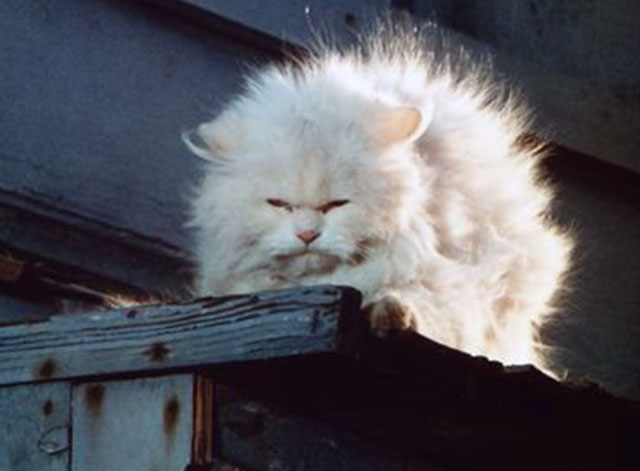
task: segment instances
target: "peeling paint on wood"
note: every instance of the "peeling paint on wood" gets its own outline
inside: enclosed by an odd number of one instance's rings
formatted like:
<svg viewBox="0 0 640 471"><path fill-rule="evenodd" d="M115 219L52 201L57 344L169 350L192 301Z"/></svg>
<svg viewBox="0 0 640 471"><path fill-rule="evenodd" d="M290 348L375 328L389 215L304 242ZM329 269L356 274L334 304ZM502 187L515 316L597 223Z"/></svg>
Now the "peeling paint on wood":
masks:
<svg viewBox="0 0 640 471"><path fill-rule="evenodd" d="M129 373L139 371L175 369L199 364L208 365L226 362L275 358L293 354L335 352L358 344L343 336L367 332L365 322L359 313L360 295L351 288L319 286L194 301L189 303L171 305L139 306L134 317L125 315L131 308L78 315L54 316L46 321L0 328L0 384L44 381L102 374ZM344 329L338 324L351 322L360 328Z"/></svg>
<svg viewBox="0 0 640 471"><path fill-rule="evenodd" d="M204 363L200 357L186 357L185 372L211 375L218 385L248 392L247 398L239 401L214 395L212 380L197 381L190 375L82 383L73 387L73 471L95 470L94 462L110 466L98 470L131 468L162 471L164 464L184 460L177 469L185 469L189 456L202 458L191 469L207 468L211 463L214 433L219 439L216 454L253 469L286 469L293 463L311 471L325 471L319 465L331 464L331 469L348 471L389 469L402 458L395 452L404 451L419 464L405 469L431 469L420 465L438 459L466 469L479 462L500 469L547 469L551 463L596 470L620 468L624 464L638 461L634 438L640 426L640 411L637 406L592 388L570 387L556 382L530 367L510 368L448 348L412 332L400 332L381 340L365 334L354 297L337 287L313 287L281 292L203 300L181 305L140 307L134 320L120 314L119 320L145 327L143 346L162 340L165 325L177 324L204 336L204 343L186 337L189 348L207 348ZM57 424L38 437L37 449L51 456L65 453L64 428ZM142 334L118 325L118 349L101 345L114 357ZM288 350L263 347L258 350L267 361L240 361L259 357L247 355L244 342L255 345L265 341L271 347L285 337ZM52 397L38 397L32 412L48 418L61 410ZM287 312L291 297L313 301L307 316L297 317L301 304ZM0 329L0 346L21 337L12 328ZM45 324L30 333L33 350L51 325ZM212 321L233 340L204 329ZM210 348L213 343L226 350L241 347L231 357ZM290 416L283 422L272 413L272 405ZM258 315L248 307L257 303L267 310ZM298 340L315 346L313 350L300 350ZM373 440L387 443L370 454ZM55 328L66 325L66 319L51 319ZM291 331L291 324L303 323L305 329ZM140 358L144 348L135 346L135 358ZM333 307L324 314L320 307L328 302ZM309 420L298 422L297 414L307 415ZM372 439L359 442L361 434Z"/></svg>

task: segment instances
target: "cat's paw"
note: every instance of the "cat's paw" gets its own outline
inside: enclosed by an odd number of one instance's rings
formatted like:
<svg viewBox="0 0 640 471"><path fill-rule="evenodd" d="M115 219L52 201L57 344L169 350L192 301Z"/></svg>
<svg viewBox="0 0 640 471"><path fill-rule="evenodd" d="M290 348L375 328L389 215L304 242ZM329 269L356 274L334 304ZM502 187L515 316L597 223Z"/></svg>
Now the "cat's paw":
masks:
<svg viewBox="0 0 640 471"><path fill-rule="evenodd" d="M416 315L412 309L395 297L391 296L385 296L380 299L364 307L364 310L368 317L371 329L374 334L379 337L386 337L390 332L400 330L417 330L417 319Z"/></svg>

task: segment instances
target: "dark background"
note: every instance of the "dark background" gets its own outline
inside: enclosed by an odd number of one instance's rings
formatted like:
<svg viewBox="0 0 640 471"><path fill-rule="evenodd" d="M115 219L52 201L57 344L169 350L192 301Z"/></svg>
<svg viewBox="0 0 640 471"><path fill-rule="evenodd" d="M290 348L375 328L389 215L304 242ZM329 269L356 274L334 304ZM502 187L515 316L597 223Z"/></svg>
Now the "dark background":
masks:
<svg viewBox="0 0 640 471"><path fill-rule="evenodd" d="M494 53L498 70L521 88L538 115L539 130L558 145L546 167L560 189L556 214L575 234L579 242L574 269L558 323L545 331L545 341L555 346L554 360L574 378L592 377L616 393L640 398L640 6L634 0L540 0L515 2L508 0L323 1L269 0L222 1L6 0L0 3L0 323L48 315L56 311L85 308L112 291L138 297L146 293L179 295L190 272L188 252L190 237L183 227L188 191L198 173L198 161L190 156L179 139L179 133L212 116L240 86L243 72L307 41L318 24L348 38L348 31L391 7L405 10L422 20L435 19L473 48Z"/></svg>

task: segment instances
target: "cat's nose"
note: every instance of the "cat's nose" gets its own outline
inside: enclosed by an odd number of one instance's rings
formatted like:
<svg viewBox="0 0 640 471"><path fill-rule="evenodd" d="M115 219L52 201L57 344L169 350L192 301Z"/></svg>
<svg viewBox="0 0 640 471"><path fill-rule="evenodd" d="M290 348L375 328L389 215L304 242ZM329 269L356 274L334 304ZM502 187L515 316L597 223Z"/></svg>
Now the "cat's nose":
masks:
<svg viewBox="0 0 640 471"><path fill-rule="evenodd" d="M296 233L296 235L301 241L307 245L311 244L313 241L319 237L320 233L314 230L306 230Z"/></svg>

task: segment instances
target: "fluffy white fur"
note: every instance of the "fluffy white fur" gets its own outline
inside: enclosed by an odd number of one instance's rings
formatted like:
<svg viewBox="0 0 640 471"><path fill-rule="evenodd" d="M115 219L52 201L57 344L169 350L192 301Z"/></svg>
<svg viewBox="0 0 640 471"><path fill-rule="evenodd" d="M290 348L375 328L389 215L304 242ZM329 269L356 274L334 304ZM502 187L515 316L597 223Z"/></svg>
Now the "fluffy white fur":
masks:
<svg viewBox="0 0 640 471"><path fill-rule="evenodd" d="M192 223L198 230L199 293L216 295L322 283L349 285L361 290L374 330L381 335L393 328L415 328L428 337L453 347L510 363L535 362L535 326L550 310L550 302L566 269L571 244L545 216L551 195L535 174L540 152L519 146L516 139L528 131L524 113L498 86L483 78L483 68L464 61L461 55L438 58L419 34L404 33L394 37L376 34L351 51L323 50L309 58L263 69L247 79L245 91L231 102L221 114L198 128L200 143L185 139L193 152L212 161L194 199ZM307 246L296 234L313 230L320 235ZM323 213L329 202L342 202Z"/></svg>

